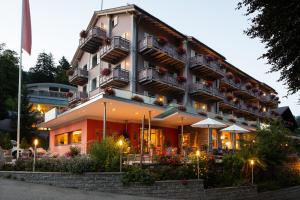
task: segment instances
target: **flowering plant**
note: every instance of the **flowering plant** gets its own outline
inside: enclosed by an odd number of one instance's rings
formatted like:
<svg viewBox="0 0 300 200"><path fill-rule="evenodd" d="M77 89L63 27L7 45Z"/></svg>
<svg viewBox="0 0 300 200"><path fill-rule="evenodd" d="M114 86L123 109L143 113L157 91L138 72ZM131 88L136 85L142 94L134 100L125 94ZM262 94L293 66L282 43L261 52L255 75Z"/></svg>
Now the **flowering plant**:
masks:
<svg viewBox="0 0 300 200"><path fill-rule="evenodd" d="M105 68L101 70L101 75L104 76L109 76L111 73L111 69L109 68Z"/></svg>
<svg viewBox="0 0 300 200"><path fill-rule="evenodd" d="M232 73L230 72L228 72L227 71L226 76L228 79L233 79L234 77Z"/></svg>
<svg viewBox="0 0 300 200"><path fill-rule="evenodd" d="M158 71L158 73L162 75L166 74L168 70L164 67L159 67L157 71Z"/></svg>
<svg viewBox="0 0 300 200"><path fill-rule="evenodd" d="M186 53L186 50L185 49L182 45L177 48L177 53L181 55Z"/></svg>
<svg viewBox="0 0 300 200"><path fill-rule="evenodd" d="M245 84L245 88L248 90L250 90L252 87L251 82L250 84L249 82Z"/></svg>
<svg viewBox="0 0 300 200"><path fill-rule="evenodd" d="M160 45L165 45L168 41L168 39L166 37L162 36L158 36L157 41Z"/></svg>
<svg viewBox="0 0 300 200"><path fill-rule="evenodd" d="M87 36L87 32L84 30L83 29L80 33L80 37L82 38L86 38Z"/></svg>
<svg viewBox="0 0 300 200"><path fill-rule="evenodd" d="M73 97L73 93L72 92L68 92L67 95L67 97Z"/></svg>
<svg viewBox="0 0 300 200"><path fill-rule="evenodd" d="M181 83L186 82L186 78L183 76L177 76L176 78L179 83Z"/></svg>
<svg viewBox="0 0 300 200"><path fill-rule="evenodd" d="M157 162L161 165L180 165L181 161L180 162L180 157L178 156L172 156L162 155L157 157Z"/></svg>
<svg viewBox="0 0 300 200"><path fill-rule="evenodd" d="M238 77L235 78L235 83L237 84L241 83L241 79Z"/></svg>
<svg viewBox="0 0 300 200"><path fill-rule="evenodd" d="M113 96L115 95L115 91L112 89L114 88L108 87L104 89L105 94L107 94Z"/></svg>
<svg viewBox="0 0 300 200"><path fill-rule="evenodd" d="M206 59L208 62L212 62L214 59L212 56L208 55L207 57L206 55Z"/></svg>

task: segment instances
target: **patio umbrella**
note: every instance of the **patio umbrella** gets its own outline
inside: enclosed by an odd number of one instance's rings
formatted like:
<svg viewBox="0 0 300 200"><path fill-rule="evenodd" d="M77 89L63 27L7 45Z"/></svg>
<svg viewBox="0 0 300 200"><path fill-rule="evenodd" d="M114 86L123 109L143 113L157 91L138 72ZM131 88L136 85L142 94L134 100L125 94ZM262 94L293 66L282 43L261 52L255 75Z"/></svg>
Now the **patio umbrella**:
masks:
<svg viewBox="0 0 300 200"><path fill-rule="evenodd" d="M212 150L212 128L219 128L224 127L227 125L217 121L210 118L206 118L208 119L203 120L191 125L192 127L199 128L208 128L208 152L211 152Z"/></svg>
<svg viewBox="0 0 300 200"><path fill-rule="evenodd" d="M223 131L224 131L233 133L232 137L233 143L233 150L237 149L236 148L236 133L244 133L249 132L249 131L235 124L232 125L226 128L220 130Z"/></svg>

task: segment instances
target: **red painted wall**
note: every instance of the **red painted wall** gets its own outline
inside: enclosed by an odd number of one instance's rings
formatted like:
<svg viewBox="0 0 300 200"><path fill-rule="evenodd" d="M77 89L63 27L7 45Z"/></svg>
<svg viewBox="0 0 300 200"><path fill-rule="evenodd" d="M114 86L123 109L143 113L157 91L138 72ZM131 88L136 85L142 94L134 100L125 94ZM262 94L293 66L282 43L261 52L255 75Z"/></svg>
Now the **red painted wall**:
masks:
<svg viewBox="0 0 300 200"><path fill-rule="evenodd" d="M173 147L178 147L178 131L177 129L169 128L165 128L165 142L167 142Z"/></svg>

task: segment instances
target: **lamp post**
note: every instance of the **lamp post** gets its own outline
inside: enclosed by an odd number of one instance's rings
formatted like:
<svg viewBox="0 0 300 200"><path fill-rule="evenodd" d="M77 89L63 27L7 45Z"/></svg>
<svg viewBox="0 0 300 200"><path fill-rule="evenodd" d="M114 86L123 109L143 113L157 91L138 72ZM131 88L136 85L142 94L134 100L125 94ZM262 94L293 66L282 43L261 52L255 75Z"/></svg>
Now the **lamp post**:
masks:
<svg viewBox="0 0 300 200"><path fill-rule="evenodd" d="M197 163L197 175L199 181L199 161L200 151L198 150L196 151Z"/></svg>
<svg viewBox="0 0 300 200"><path fill-rule="evenodd" d="M253 167L254 169L254 160L252 159L251 158L250 162L252 174L252 178L251 181L253 186L254 180L254 175L253 171L254 173Z"/></svg>
<svg viewBox="0 0 300 200"><path fill-rule="evenodd" d="M36 153L38 142L38 141L36 138L34 141L34 154L33 167L33 172L35 172L36 158Z"/></svg>
<svg viewBox="0 0 300 200"><path fill-rule="evenodd" d="M123 142L121 138L118 142L118 144L120 148L120 172L122 172L122 152Z"/></svg>

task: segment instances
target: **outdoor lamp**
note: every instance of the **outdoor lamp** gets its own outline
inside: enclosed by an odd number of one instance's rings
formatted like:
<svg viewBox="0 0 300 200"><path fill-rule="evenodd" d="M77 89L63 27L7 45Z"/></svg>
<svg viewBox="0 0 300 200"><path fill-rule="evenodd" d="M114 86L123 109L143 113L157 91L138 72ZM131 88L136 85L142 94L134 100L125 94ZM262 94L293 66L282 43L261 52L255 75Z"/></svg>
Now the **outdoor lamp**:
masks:
<svg viewBox="0 0 300 200"><path fill-rule="evenodd" d="M121 138L118 142L118 144L120 148L120 172L122 172L122 150L123 142Z"/></svg>
<svg viewBox="0 0 300 200"><path fill-rule="evenodd" d="M198 150L196 151L197 163L197 175L199 181L199 161L200 151Z"/></svg>
<svg viewBox="0 0 300 200"><path fill-rule="evenodd" d="M38 143L38 139L35 139L33 143L34 143L34 150L33 154L34 152L33 166L33 172L35 172L36 158L36 151Z"/></svg>
<svg viewBox="0 0 300 200"><path fill-rule="evenodd" d="M250 162L252 174L252 179L251 180L253 186L254 180L254 175L253 171L254 165L254 160L252 159L251 158Z"/></svg>

